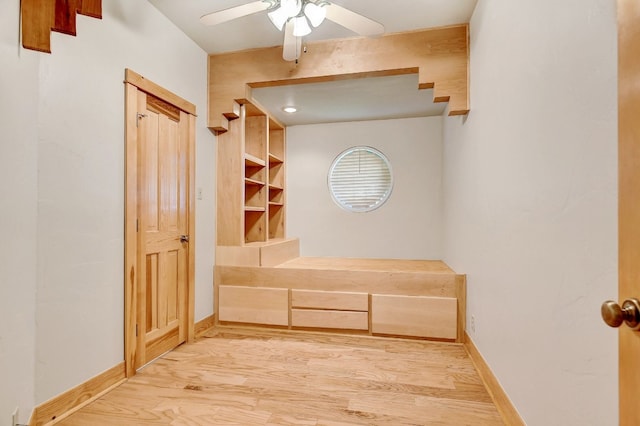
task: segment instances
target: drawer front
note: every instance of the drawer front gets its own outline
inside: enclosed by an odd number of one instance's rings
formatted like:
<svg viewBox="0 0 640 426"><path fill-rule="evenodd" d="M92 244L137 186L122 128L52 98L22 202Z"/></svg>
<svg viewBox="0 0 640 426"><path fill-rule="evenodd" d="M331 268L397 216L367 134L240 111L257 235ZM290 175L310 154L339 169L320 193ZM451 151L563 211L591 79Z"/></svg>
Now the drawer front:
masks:
<svg viewBox="0 0 640 426"><path fill-rule="evenodd" d="M292 307L301 308L338 310L353 311L368 311L368 294L357 292L341 292L313 290L302 290L292 289Z"/></svg>
<svg viewBox="0 0 640 426"><path fill-rule="evenodd" d="M362 330L368 330L368 312L342 311L323 310L301 309L292 309L292 326L297 327L322 328L327 329L339 329Z"/></svg>
<svg viewBox="0 0 640 426"><path fill-rule="evenodd" d="M221 321L276 325L288 326L288 289L280 288L247 287L241 286L229 286L221 285L219 288L219 300L218 313L220 322Z"/></svg>
<svg viewBox="0 0 640 426"><path fill-rule="evenodd" d="M373 294L371 311L372 319L372 333L447 339L457 339L457 299L444 297L408 296L384 295Z"/></svg>

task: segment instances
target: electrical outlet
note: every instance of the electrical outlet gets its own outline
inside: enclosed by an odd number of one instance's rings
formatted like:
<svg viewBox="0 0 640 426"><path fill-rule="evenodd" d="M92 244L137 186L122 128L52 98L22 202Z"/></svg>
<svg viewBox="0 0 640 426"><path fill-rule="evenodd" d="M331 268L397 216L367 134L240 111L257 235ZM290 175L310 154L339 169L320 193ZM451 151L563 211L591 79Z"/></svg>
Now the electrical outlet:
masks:
<svg viewBox="0 0 640 426"><path fill-rule="evenodd" d="M476 316L472 315L470 321L470 326L472 333L475 333L476 330L475 325L475 317Z"/></svg>
<svg viewBox="0 0 640 426"><path fill-rule="evenodd" d="M16 407L12 415L12 421L11 425L14 426L18 426L18 417L19 407Z"/></svg>

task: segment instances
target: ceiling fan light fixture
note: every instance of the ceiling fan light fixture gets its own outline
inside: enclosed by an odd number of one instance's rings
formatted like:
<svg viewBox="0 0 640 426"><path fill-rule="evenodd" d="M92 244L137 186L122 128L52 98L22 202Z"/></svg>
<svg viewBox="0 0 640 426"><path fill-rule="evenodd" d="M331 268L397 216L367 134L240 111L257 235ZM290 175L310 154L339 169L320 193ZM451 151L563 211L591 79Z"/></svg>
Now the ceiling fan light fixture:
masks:
<svg viewBox="0 0 640 426"><path fill-rule="evenodd" d="M281 31L288 20L298 15L302 9L302 0L281 0L278 2L279 6L277 8L268 13L268 17L276 28Z"/></svg>
<svg viewBox="0 0 640 426"><path fill-rule="evenodd" d="M293 35L297 37L303 37L311 33L311 28L309 25L307 18L303 15L293 18L293 23L294 27L293 31Z"/></svg>
<svg viewBox="0 0 640 426"><path fill-rule="evenodd" d="M289 18L284 10L280 7L268 13L268 17L276 28L281 32L286 22Z"/></svg>
<svg viewBox="0 0 640 426"><path fill-rule="evenodd" d="M308 1L304 7L304 13L310 22L313 27L317 27L323 22L326 17L326 10L324 6L326 4L321 4L319 5Z"/></svg>
<svg viewBox="0 0 640 426"><path fill-rule="evenodd" d="M301 12L302 8L302 0L280 0L280 6L284 11L287 15L288 18L292 18L296 16Z"/></svg>

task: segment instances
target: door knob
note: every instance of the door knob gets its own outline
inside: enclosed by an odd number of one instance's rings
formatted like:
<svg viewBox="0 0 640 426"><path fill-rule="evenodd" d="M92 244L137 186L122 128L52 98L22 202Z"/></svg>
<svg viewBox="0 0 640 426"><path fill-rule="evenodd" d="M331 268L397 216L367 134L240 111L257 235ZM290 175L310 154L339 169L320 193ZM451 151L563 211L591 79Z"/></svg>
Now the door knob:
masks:
<svg viewBox="0 0 640 426"><path fill-rule="evenodd" d="M607 325L615 328L620 326L624 322L626 325L634 330L640 330L640 301L634 297L623 302L622 307L615 302L610 300L603 303L601 309L601 314L604 321Z"/></svg>
<svg viewBox="0 0 640 426"><path fill-rule="evenodd" d="M180 241L181 243L185 243L189 242L189 236L187 235L181 235L180 237Z"/></svg>

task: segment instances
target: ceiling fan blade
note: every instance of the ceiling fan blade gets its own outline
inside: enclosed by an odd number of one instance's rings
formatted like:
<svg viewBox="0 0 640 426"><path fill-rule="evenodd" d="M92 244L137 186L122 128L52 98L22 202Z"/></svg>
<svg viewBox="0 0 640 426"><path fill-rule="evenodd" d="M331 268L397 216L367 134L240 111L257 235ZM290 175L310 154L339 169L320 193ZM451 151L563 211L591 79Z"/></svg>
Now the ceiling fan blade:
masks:
<svg viewBox="0 0 640 426"><path fill-rule="evenodd" d="M327 14L326 18L342 26L363 36L376 36L384 33L384 26L381 24L364 16L342 7L333 3L331 3L325 6Z"/></svg>
<svg viewBox="0 0 640 426"><path fill-rule="evenodd" d="M294 27L293 21L289 20L286 24L284 30L283 57L284 61L294 61L299 59L301 51L301 44L302 46L301 38L293 35Z"/></svg>
<svg viewBox="0 0 640 426"><path fill-rule="evenodd" d="M246 4L203 15L200 19L200 23L207 25L215 25L266 10L270 7L270 3L261 0L257 0Z"/></svg>

